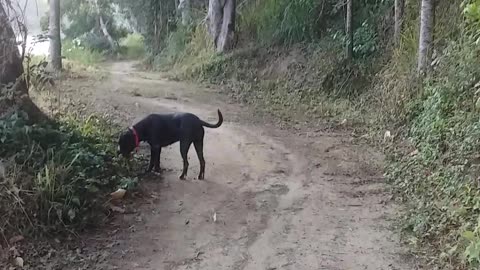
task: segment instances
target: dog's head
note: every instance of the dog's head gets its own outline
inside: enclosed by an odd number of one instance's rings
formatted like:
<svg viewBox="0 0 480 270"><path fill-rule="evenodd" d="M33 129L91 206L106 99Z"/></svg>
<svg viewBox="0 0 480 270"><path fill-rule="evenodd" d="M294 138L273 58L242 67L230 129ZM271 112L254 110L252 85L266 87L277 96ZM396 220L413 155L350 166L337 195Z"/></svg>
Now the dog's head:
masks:
<svg viewBox="0 0 480 270"><path fill-rule="evenodd" d="M128 131L120 135L118 143L118 154L120 154L126 158L129 158L136 147L135 134L131 131L133 130L128 130Z"/></svg>

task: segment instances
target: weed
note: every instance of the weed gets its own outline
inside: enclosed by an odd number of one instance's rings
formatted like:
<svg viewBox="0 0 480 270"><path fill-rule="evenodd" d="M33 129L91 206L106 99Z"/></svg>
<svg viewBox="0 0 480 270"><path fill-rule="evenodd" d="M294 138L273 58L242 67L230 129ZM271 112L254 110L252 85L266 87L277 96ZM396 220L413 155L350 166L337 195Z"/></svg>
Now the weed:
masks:
<svg viewBox="0 0 480 270"><path fill-rule="evenodd" d="M24 234L68 230L72 228L81 228L101 222L102 206L106 194L116 187L129 171L116 157L113 124L105 119L92 116L85 118L65 116L57 123L35 125L29 126L23 114L17 113L8 118L0 121L0 158L5 161L6 179L0 183L0 211L5 218L0 221L0 230L7 236L20 232ZM133 183L123 185L127 188L134 188Z"/></svg>
<svg viewBox="0 0 480 270"><path fill-rule="evenodd" d="M130 34L120 40L119 44L120 46L119 52L122 56L127 58L128 59L139 59L143 57L146 52L143 35L136 33L133 34Z"/></svg>
<svg viewBox="0 0 480 270"><path fill-rule="evenodd" d="M255 1L251 4L245 5L240 10L240 17L239 28L241 32L253 34L253 38L264 44L270 44L273 42L279 42L287 44L291 44L303 41L310 41L316 38L317 34L317 22L319 18L317 12L324 1L304 0L295 1L273 0Z"/></svg>
<svg viewBox="0 0 480 270"><path fill-rule="evenodd" d="M74 41L64 40L62 46L62 53L66 58L66 59L78 64L85 66L94 66L104 61L105 57L103 53L89 49L73 42Z"/></svg>

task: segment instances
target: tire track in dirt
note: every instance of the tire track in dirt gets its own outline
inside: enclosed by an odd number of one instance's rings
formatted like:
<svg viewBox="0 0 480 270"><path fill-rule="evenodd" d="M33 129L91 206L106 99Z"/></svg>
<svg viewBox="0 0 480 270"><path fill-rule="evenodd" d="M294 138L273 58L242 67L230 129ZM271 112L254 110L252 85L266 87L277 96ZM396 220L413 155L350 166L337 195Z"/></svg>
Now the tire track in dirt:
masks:
<svg viewBox="0 0 480 270"><path fill-rule="evenodd" d="M114 115L126 126L153 112L190 111L207 120L215 121L217 106L224 114L226 121L222 128L206 131L205 152L207 167L205 181L192 180L181 181L177 178L181 165L177 144L162 151L161 166L169 169L161 176L142 180L142 187L146 192L147 202L136 206L135 213L118 216L115 222L121 231L110 238L115 244L111 261L118 269L234 269L238 270L277 269L414 269L404 261L398 239L389 231L387 219L394 210L393 206L383 203L387 198L380 171L381 155L363 145L354 145L347 136L316 133L309 137L283 131L268 123L262 126L230 121L243 118L243 109L233 105L228 105L218 99L214 91L183 83L167 81L157 74L135 71L129 61L111 64L110 77L106 82L93 82L81 96L93 110ZM197 174L199 164L192 149L190 177ZM212 216L217 213L217 221L213 223ZM144 148L142 153L148 153L148 148Z"/></svg>

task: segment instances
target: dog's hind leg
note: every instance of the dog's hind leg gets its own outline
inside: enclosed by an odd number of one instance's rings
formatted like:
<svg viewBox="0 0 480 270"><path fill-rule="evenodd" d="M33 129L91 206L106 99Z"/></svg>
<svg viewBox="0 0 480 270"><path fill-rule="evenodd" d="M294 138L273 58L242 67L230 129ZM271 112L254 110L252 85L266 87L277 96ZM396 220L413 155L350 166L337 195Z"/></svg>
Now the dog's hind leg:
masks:
<svg viewBox="0 0 480 270"><path fill-rule="evenodd" d="M194 142L194 146L199 160L200 166L200 171L198 177L199 180L203 180L204 179L205 171L205 162L203 152L203 140L199 140Z"/></svg>
<svg viewBox="0 0 480 270"><path fill-rule="evenodd" d="M188 172L189 163L188 162L188 152L192 142L190 141L185 140L181 140L180 143L180 149L181 155L183 162L183 169L182 173L179 178L182 180L185 180L185 178Z"/></svg>
<svg viewBox="0 0 480 270"><path fill-rule="evenodd" d="M155 146L156 150L155 148L154 165L154 171L158 173L160 173L161 172L160 163L161 150L162 150L160 146Z"/></svg>

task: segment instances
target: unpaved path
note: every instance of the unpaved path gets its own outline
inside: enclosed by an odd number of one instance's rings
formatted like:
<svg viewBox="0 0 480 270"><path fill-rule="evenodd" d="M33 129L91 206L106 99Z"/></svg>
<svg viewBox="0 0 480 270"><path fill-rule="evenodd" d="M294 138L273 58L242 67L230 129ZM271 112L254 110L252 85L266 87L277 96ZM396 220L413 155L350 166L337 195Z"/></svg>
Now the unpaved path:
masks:
<svg viewBox="0 0 480 270"><path fill-rule="evenodd" d="M223 102L221 96L214 90L188 84L164 80L158 74L135 71L131 62L120 62L111 65L109 78L103 81L85 83L80 95L93 109L114 115L126 126L153 112L190 111L211 122L216 122L216 109L221 108L226 121L220 129L206 129L205 154L207 163L206 180L200 181L194 179L198 172L198 163L194 150L190 150L190 164L189 177L185 182L178 179L182 164L177 143L162 152L161 166L168 170L161 175L142 179L141 184L144 194L143 203L135 202L127 207L127 213L117 215L109 235L103 241L110 243L108 264L121 269L176 269L234 269L257 270L290 269L295 270L342 269L414 269L405 263L397 238L390 232L388 219L392 213L381 172L382 156L365 145L356 144L345 134L283 130L265 121L254 124L249 123L247 109ZM212 220L216 212L216 223Z"/></svg>

